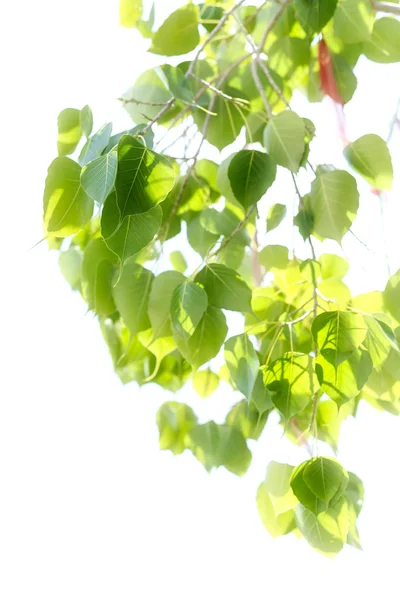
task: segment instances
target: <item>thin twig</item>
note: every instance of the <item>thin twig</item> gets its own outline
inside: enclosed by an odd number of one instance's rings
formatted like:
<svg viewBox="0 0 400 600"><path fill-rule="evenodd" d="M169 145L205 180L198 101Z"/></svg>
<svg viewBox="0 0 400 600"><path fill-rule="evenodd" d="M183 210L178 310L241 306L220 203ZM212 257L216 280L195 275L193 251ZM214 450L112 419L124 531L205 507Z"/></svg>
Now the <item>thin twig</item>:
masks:
<svg viewBox="0 0 400 600"><path fill-rule="evenodd" d="M189 77L193 72L195 68L197 62L202 52L205 48L222 28L230 16L243 4L245 0L239 0L233 7L224 13L218 24L210 33L204 41L200 46L194 58L189 66L186 76Z"/></svg>
<svg viewBox="0 0 400 600"><path fill-rule="evenodd" d="M208 260L218 255L220 251L226 247L232 239L242 228L246 223L256 208L256 205L252 205L247 211L244 218L240 221L232 232L229 236L225 237L220 246L207 257Z"/></svg>
<svg viewBox="0 0 400 600"><path fill-rule="evenodd" d="M380 2L373 0L372 1L371 3L373 8L376 12L382 12L391 14L396 15L400 15L400 6L387 2Z"/></svg>

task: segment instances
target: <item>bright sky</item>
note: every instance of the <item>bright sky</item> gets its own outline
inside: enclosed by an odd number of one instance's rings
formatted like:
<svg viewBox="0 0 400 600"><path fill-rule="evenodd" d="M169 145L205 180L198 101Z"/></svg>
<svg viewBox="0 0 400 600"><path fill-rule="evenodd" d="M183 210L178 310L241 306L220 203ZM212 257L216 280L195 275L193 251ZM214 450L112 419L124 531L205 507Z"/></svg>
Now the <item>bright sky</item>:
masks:
<svg viewBox="0 0 400 600"><path fill-rule="evenodd" d="M248 474L241 480L221 469L209 476L188 452L178 458L159 452L155 416L158 406L173 396L152 385L140 390L133 384L123 388L114 372L97 324L77 294L73 294L59 272L56 255L48 253L44 244L29 250L42 236L41 221L42 193L47 167L56 154L56 117L62 108L92 106L96 127L112 119L118 132L130 123L116 99L145 67L157 64L159 57L145 55L145 44L136 32L118 27L118 1L72 0L65 2L20 0L1 7L2 105L1 143L2 187L2 342L0 420L0 599L5 600L117 600L161 598L165 600L229 599L281 597L302 600L319 595L327 599L373 596L398 598L398 543L400 528L398 517L400 436L398 419L362 405L358 419L344 424L339 459L365 481L366 499L359 523L364 552L348 548L332 562L290 536L273 542L259 521L254 496L270 459L300 463L300 452L281 438L281 429L272 422L254 448L254 460ZM385 137L400 91L400 68L361 62L357 73L360 79L357 95L346 109L349 138L375 132ZM356 255L355 285L359 290L382 286L386 276L381 249L382 238L377 199L362 184L366 231L356 230L378 254L370 253L351 238L344 249ZM298 97L293 107L304 116L312 116L320 135L314 145L316 161L343 164L334 111L330 101L311 107ZM202 419L223 419L233 397L226 386L204 402L198 399L188 385L177 397L190 403ZM386 205L388 244L393 269L399 266L399 183ZM168 13L178 2L158 0L155 7ZM400 156L400 142L393 146L397 164Z"/></svg>

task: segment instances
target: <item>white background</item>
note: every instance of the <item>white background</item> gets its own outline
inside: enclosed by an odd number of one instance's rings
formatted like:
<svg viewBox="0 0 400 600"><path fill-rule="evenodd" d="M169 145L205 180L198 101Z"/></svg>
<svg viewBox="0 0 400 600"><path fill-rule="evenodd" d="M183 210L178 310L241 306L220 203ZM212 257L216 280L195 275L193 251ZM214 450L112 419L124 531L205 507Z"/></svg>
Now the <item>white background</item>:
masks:
<svg viewBox="0 0 400 600"><path fill-rule="evenodd" d="M339 459L365 481L366 501L359 523L364 552L349 548L331 561L290 536L273 542L263 528L256 511L255 492L269 459L300 462L300 452L280 438L282 430L271 422L255 450L250 471L242 480L220 469L209 476L189 453L176 458L159 451L154 415L160 403L173 397L152 384L139 391L135 383L123 388L114 372L97 324L78 295L71 292L58 271L56 253L48 253L44 244L29 250L42 236L41 217L42 190L47 167L56 154L56 118L61 108L91 106L95 115L95 127L114 119L116 132L130 124L116 99L148 64L156 64L159 58L145 56L145 44L136 33L119 27L116 0L21 1L4 3L1 9L1 211L0 215L1 271L0 528L0 600L51 599L95 600L233 598L290 598L373 596L398 599L398 543L400 528L398 516L400 436L398 419L361 405L358 421L350 419L344 426ZM361 62L358 71L360 82L355 98L346 109L350 138L375 131L385 137L400 91L400 69ZM303 115L312 114L317 126L315 161L341 160L335 112L329 100L311 109L300 99L296 102ZM355 252L359 276L354 286L364 289L382 286L386 276L382 253L372 254L352 240L348 247ZM177 397L192 404L201 417L222 420L232 401L232 392L223 386L207 402L196 399L189 384ZM383 241L376 198L363 186L367 211L360 233L373 249ZM392 265L399 266L399 186L387 200L387 227ZM156 7L167 13L177 3L157 1Z"/></svg>

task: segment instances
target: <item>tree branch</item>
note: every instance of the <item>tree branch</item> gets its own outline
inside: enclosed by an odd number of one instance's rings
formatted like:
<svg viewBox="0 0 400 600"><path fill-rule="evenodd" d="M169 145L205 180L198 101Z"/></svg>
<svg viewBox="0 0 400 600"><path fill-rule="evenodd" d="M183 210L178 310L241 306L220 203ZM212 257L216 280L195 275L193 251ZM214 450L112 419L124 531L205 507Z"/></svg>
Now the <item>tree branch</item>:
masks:
<svg viewBox="0 0 400 600"><path fill-rule="evenodd" d="M392 3L386 2L381 2L373 0L371 1L373 9L377 12L382 12L400 16L400 6Z"/></svg>

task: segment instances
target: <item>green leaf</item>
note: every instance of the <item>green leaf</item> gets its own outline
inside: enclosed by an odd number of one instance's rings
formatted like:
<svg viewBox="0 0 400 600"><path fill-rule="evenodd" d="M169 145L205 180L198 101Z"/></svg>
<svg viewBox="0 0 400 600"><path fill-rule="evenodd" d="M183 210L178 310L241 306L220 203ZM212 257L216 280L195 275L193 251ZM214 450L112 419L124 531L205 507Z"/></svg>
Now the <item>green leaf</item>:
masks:
<svg viewBox="0 0 400 600"><path fill-rule="evenodd" d="M334 254L323 254L319 257L318 261L321 267L321 275L323 280L328 279L335 278L341 280L345 276L348 271L349 266L347 261L343 258Z"/></svg>
<svg viewBox="0 0 400 600"><path fill-rule="evenodd" d="M135 28L138 22L142 15L143 8L143 4L142 0L119 0L119 22L123 27L130 28Z"/></svg>
<svg viewBox="0 0 400 600"><path fill-rule="evenodd" d="M271 206L268 212L267 219L267 232L271 231L278 227L285 217L286 215L287 209L285 205L277 203Z"/></svg>
<svg viewBox="0 0 400 600"><path fill-rule="evenodd" d="M110 250L116 254L121 262L121 270L126 262L146 247L153 239L160 227L162 218L162 211L160 206L156 206L145 213L127 216L119 223L120 215L116 201L116 196L113 192L107 199L103 209L101 221L101 231L104 239Z"/></svg>
<svg viewBox="0 0 400 600"><path fill-rule="evenodd" d="M130 88L122 95L122 99L125 100L124 107L134 122L138 124L147 122L155 118L166 103L170 101L173 97L169 89L165 78L160 70L151 68L145 71L140 75L131 88ZM163 123L179 111L179 105L167 111L164 116L159 122ZM155 105L150 105L147 103L155 103Z"/></svg>
<svg viewBox="0 0 400 600"><path fill-rule="evenodd" d="M127 135L122 137L118 145L118 169L115 183L118 206L122 220L127 216L146 212L164 200L174 185L175 176L173 166L164 156L155 153L148 149L132 136Z"/></svg>
<svg viewBox="0 0 400 600"><path fill-rule="evenodd" d="M269 412L267 412L260 414L252 402L244 399L234 405L226 416L225 423L240 430L245 438L255 440L259 439L268 419Z"/></svg>
<svg viewBox="0 0 400 600"><path fill-rule="evenodd" d="M148 304L148 312L153 334L155 339L165 337L172 336L170 321L170 310L173 293L176 288L185 282L185 277L180 273L176 271L165 271L157 276L153 281Z"/></svg>
<svg viewBox="0 0 400 600"><path fill-rule="evenodd" d="M355 179L348 173L342 170L322 171L318 173L316 179L313 181L309 198L309 207L313 216L314 232L324 238L334 239L340 243L344 235L350 227L357 213L359 202L359 196Z"/></svg>
<svg viewBox="0 0 400 600"><path fill-rule="evenodd" d="M185 73L179 67L174 67L168 64L166 64L156 68L161 70L162 74L166 81L166 84L172 95L175 99L185 103L192 104L194 96L195 95L191 83L185 75Z"/></svg>
<svg viewBox="0 0 400 600"><path fill-rule="evenodd" d="M343 361L336 367L321 355L318 355L317 360L316 371L322 390L333 400L337 403L339 407L343 404L348 402L357 396L367 382L372 371L373 365L370 355L367 351L362 349L354 352L348 359Z"/></svg>
<svg viewBox="0 0 400 600"><path fill-rule="evenodd" d="M89 308L97 314L104 315L112 314L116 309L112 293L112 282L115 270L115 256L107 247L102 239L98 238L89 242L85 249L84 254L82 268L82 291Z"/></svg>
<svg viewBox="0 0 400 600"><path fill-rule="evenodd" d="M342 55L337 55L332 53L331 57L333 66L334 74L340 96L345 104L349 102L352 98L357 87L357 80L350 65L348 60Z"/></svg>
<svg viewBox="0 0 400 600"><path fill-rule="evenodd" d="M250 340L246 334L242 334L230 338L225 342L224 357L229 370L230 375L235 385L247 399L251 398L256 379L258 374L260 363L256 352Z"/></svg>
<svg viewBox="0 0 400 600"><path fill-rule="evenodd" d="M210 118L205 137L207 141L221 151L236 140L245 124L244 115L247 111L222 95L218 95L214 102L212 110L213 114ZM194 120L199 130L203 130L205 122L209 117L203 110L197 109L193 114ZM245 95L239 90L228 85L224 85L221 90L225 95L246 100Z"/></svg>
<svg viewBox="0 0 400 600"><path fill-rule="evenodd" d="M81 174L81 182L82 186L88 195L94 199L98 204L103 204L113 188L116 176L117 168L117 152L113 151L98 158L83 167Z"/></svg>
<svg viewBox="0 0 400 600"><path fill-rule="evenodd" d="M305 148L305 125L303 120L294 112L290 110L286 110L274 116L269 120L264 133L264 143L267 151L278 164L294 172L298 172Z"/></svg>
<svg viewBox="0 0 400 600"><path fill-rule="evenodd" d="M373 187L378 190L389 190L392 188L393 176L393 168L390 153L386 143L380 136L373 134L369 134L363 136L350 144L345 148L344 153L347 160L354 170L360 174Z"/></svg>
<svg viewBox="0 0 400 600"><path fill-rule="evenodd" d="M82 136L81 119L81 111L73 108L69 108L62 110L58 117L58 139L57 144L59 157L71 154L74 152Z"/></svg>
<svg viewBox="0 0 400 600"><path fill-rule="evenodd" d="M348 481L348 474L340 464L336 460L325 457L318 457L307 461L303 474L303 479L315 496L329 504L335 497L335 501L339 499L347 485Z"/></svg>
<svg viewBox="0 0 400 600"><path fill-rule="evenodd" d="M214 234L208 231L201 223L201 215L200 215L189 222L187 228L187 235L188 241L192 248L203 257L205 257L209 251L215 244L219 238L219 234Z"/></svg>
<svg viewBox="0 0 400 600"><path fill-rule="evenodd" d="M390 277L386 285L383 296L383 299L385 307L389 312L396 320L396 321L400 322L400 268L395 274Z"/></svg>
<svg viewBox="0 0 400 600"><path fill-rule="evenodd" d="M77 247L70 247L67 251L61 252L59 256L59 266L62 274L66 280L73 289L79 289L80 281L81 282L83 254Z"/></svg>
<svg viewBox="0 0 400 600"><path fill-rule="evenodd" d="M109 142L112 130L112 123L107 123L100 128L94 135L88 138L80 153L78 161L81 166L84 166L93 160L99 157L103 151L107 146Z"/></svg>
<svg viewBox="0 0 400 600"><path fill-rule="evenodd" d="M273 362L271 366L266 369L264 373L264 383L272 394L272 401L275 406L287 420L305 408L311 400L312 394L319 390L319 385L318 380L314 372L313 360L311 356L304 354L293 352L289 352Z"/></svg>
<svg viewBox="0 0 400 600"><path fill-rule="evenodd" d="M270 48L268 53L269 61L269 67L279 75L284 78L291 78L298 68L309 64L310 60L310 45L307 39L285 36L276 40Z"/></svg>
<svg viewBox="0 0 400 600"><path fill-rule="evenodd" d="M295 508L296 523L301 532L310 545L321 552L330 555L334 555L341 551L347 539L349 518L348 515L348 506L346 501L343 499L325 512L321 512L317 516L300 504Z"/></svg>
<svg viewBox="0 0 400 600"><path fill-rule="evenodd" d="M314 32L320 32L322 29L334 15L337 4L337 0L295 0L295 6L298 18L301 24L305 29L306 31L310 29Z"/></svg>
<svg viewBox="0 0 400 600"><path fill-rule="evenodd" d="M260 264L264 266L268 270L273 269L285 269L288 265L289 261L288 252L288 248L284 246L276 245L268 245L259 252L259 260Z"/></svg>
<svg viewBox="0 0 400 600"><path fill-rule="evenodd" d="M196 369L216 356L220 350L228 331L224 314L220 309L208 306L194 333L185 346L180 345L179 349L188 362Z"/></svg>
<svg viewBox="0 0 400 600"><path fill-rule="evenodd" d="M368 41L371 37L375 16L371 3L367 0L340 0L336 9L333 21L334 34L346 44L354 44Z"/></svg>
<svg viewBox="0 0 400 600"><path fill-rule="evenodd" d="M64 157L59 157L54 160L49 167L44 190L44 225L48 235L59 237L66 237L74 234L81 230L92 217L93 209L93 200L87 195L80 182L81 167L71 159Z"/></svg>
<svg viewBox="0 0 400 600"><path fill-rule="evenodd" d="M200 9L200 16L201 22L204 28L209 32L213 31L222 17L224 13L223 7L219 6L211 6L204 4L199 5Z"/></svg>
<svg viewBox="0 0 400 600"><path fill-rule="evenodd" d="M236 475L241 476L245 474L251 462L251 453L248 448L245 439L239 430L225 424L221 426L210 420L210 422L194 427L189 433L187 437L189 441L188 445L198 460L203 464L207 471L222 466Z"/></svg>
<svg viewBox="0 0 400 600"><path fill-rule="evenodd" d="M261 519L265 528L272 537L274 538L285 535L293 531L296 527L295 515L293 510L290 510L283 513L276 513L270 495L262 484L261 484L258 489L256 498L258 511Z"/></svg>
<svg viewBox="0 0 400 600"><path fill-rule="evenodd" d="M198 284L186 281L175 289L172 295L171 306L171 323L173 335L179 347L180 345L187 346L188 340L193 334L203 315L207 308L208 301L206 292Z"/></svg>
<svg viewBox="0 0 400 600"><path fill-rule="evenodd" d="M171 264L174 269L182 273L186 271L187 267L187 263L183 255L180 251L175 251L171 253L169 257Z"/></svg>
<svg viewBox="0 0 400 600"><path fill-rule="evenodd" d="M290 483L294 467L288 464L271 461L268 465L265 479L262 485L268 493L275 512L275 514L282 514L292 509L298 504L298 500L292 491Z"/></svg>
<svg viewBox="0 0 400 600"><path fill-rule="evenodd" d="M93 128L93 114L89 106L86 104L80 112L80 122L82 133L87 139L90 135Z"/></svg>
<svg viewBox="0 0 400 600"><path fill-rule="evenodd" d="M187 404L171 401L162 404L157 413L156 420L159 433L159 445L161 450L170 450L175 455L181 454L186 448L185 440L186 436L197 424L197 417L191 408Z"/></svg>
<svg viewBox="0 0 400 600"><path fill-rule="evenodd" d="M126 264L113 289L113 294L116 306L122 317L130 332L131 336L135 336L138 332L146 330L150 327L150 323L148 315L148 306L150 291L154 277L153 273L138 264Z"/></svg>
<svg viewBox="0 0 400 600"><path fill-rule="evenodd" d="M373 28L371 40L365 43L364 48L365 56L372 61L380 63L392 63L400 61L400 22L396 19L392 17L383 17L376 21Z"/></svg>
<svg viewBox="0 0 400 600"><path fill-rule="evenodd" d="M317 414L317 422L319 427L325 427L330 425L335 422L338 416L338 405L332 400L318 401Z"/></svg>
<svg viewBox="0 0 400 600"><path fill-rule="evenodd" d="M192 382L193 382L193 387L199 396L204 399L208 397L213 394L218 387L219 383L219 377L213 372L209 369L207 369L202 371L198 371L194 374Z"/></svg>
<svg viewBox="0 0 400 600"><path fill-rule="evenodd" d="M347 360L357 348L361 345L365 338L367 333L367 325L362 315L356 313L343 311L329 311L321 314L314 319L312 326L312 333L321 355L336 368L345 360Z"/></svg>
<svg viewBox="0 0 400 600"><path fill-rule="evenodd" d="M251 290L236 271L221 264L210 263L203 268L198 274L195 279L196 282L202 285L207 293L209 304L212 306L229 310L242 312L251 311Z"/></svg>
<svg viewBox="0 0 400 600"><path fill-rule="evenodd" d="M246 210L260 200L274 181L276 176L276 165L269 155L255 150L242 150L233 156L228 169L228 175L233 193L235 197Z"/></svg>
<svg viewBox="0 0 400 600"><path fill-rule="evenodd" d="M189 4L172 13L161 26L158 31L153 34L152 45L149 51L158 54L169 56L173 56L185 54L195 49L198 44L200 39L198 30L199 18L199 14L198 7L193 4Z"/></svg>
<svg viewBox="0 0 400 600"><path fill-rule="evenodd" d="M364 319L368 329L363 345L370 355L373 365L377 370L382 365L387 358L392 348L398 351L398 347L394 333L390 326L372 316L365 315Z"/></svg>

